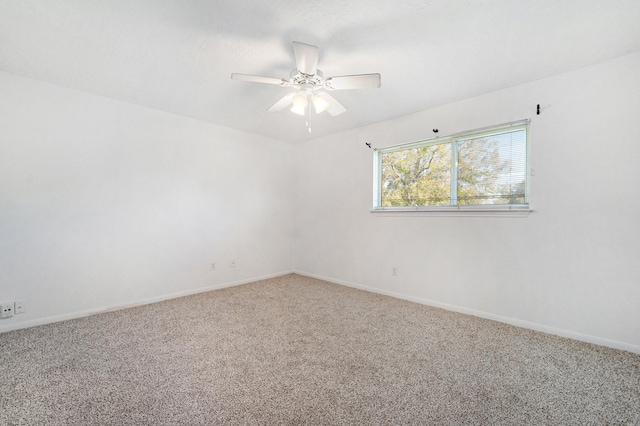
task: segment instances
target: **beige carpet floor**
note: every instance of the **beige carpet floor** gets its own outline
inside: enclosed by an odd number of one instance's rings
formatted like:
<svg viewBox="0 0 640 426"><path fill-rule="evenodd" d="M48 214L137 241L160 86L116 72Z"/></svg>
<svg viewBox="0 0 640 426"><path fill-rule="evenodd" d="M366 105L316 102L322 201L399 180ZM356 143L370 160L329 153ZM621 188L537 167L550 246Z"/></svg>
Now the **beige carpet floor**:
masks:
<svg viewBox="0 0 640 426"><path fill-rule="evenodd" d="M0 425L204 425L227 424L266 425L399 425L403 424L488 425L640 425L640 356L352 289L297 275L286 276L140 307L0 334Z"/></svg>

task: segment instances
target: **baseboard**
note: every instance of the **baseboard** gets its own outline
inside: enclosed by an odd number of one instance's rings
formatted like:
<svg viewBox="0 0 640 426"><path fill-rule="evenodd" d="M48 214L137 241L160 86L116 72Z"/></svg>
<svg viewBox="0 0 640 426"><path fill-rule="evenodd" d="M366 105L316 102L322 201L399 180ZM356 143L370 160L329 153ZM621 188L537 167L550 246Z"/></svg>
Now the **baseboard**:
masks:
<svg viewBox="0 0 640 426"><path fill-rule="evenodd" d="M223 283L205 287L167 294L139 300L133 302L113 305L58 315L30 320L12 324L6 326L0 327L0 333L26 328L54 323L113 311L151 304L163 301L192 295L220 289L232 287L267 279L274 278L294 273L294 271L284 271L277 273L271 274L235 281Z"/></svg>
<svg viewBox="0 0 640 426"><path fill-rule="evenodd" d="M541 332L593 344L640 354L640 346L618 341L595 336L589 335L536 323L489 313L431 300L380 289L333 278L305 272L301 271L295 271L296 274L319 279L329 282L366 291L384 295L417 303L487 319Z"/></svg>

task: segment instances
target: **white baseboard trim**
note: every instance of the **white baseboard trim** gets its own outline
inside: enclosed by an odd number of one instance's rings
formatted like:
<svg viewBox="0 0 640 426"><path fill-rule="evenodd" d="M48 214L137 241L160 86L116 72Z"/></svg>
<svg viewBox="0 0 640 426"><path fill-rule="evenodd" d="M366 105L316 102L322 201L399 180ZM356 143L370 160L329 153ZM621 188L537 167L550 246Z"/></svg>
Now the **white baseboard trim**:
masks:
<svg viewBox="0 0 640 426"><path fill-rule="evenodd" d="M600 337L584 334L577 332L513 318L489 313L431 300L380 289L333 278L305 272L301 271L295 271L296 274L318 279L337 284L362 290L434 307L487 319L541 332L593 344L640 354L640 346Z"/></svg>
<svg viewBox="0 0 640 426"><path fill-rule="evenodd" d="M139 300L132 302L101 307L58 315L19 322L0 327L0 333L42 325L48 324L114 311L140 306L146 305L163 301L192 295L250 283L267 279L274 278L294 273L294 271L284 271L277 273L271 274L218 284L210 286L187 290L153 297Z"/></svg>

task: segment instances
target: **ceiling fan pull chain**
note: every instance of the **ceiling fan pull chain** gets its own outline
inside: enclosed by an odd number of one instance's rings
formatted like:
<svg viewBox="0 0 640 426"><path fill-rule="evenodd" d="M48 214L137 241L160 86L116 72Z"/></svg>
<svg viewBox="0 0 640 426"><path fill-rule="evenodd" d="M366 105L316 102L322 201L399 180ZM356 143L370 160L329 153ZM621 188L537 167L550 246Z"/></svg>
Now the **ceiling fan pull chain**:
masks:
<svg viewBox="0 0 640 426"><path fill-rule="evenodd" d="M312 96L311 90L307 90L307 99L306 112L307 118L306 116L307 121L307 125L309 133L311 133L311 126L310 122L311 116Z"/></svg>

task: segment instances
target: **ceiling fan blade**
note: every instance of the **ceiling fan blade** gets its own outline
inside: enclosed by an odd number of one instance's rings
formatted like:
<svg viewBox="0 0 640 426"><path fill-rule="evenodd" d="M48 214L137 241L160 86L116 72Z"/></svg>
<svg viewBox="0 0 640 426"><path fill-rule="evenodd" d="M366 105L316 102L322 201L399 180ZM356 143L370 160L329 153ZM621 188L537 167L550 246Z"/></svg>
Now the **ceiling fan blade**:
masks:
<svg viewBox="0 0 640 426"><path fill-rule="evenodd" d="M344 76L339 76L327 78L325 82L325 86L331 89L336 90L359 89L364 89L379 88L381 85L381 77L379 73L375 73L373 74L364 74Z"/></svg>
<svg viewBox="0 0 640 426"><path fill-rule="evenodd" d="M288 82L285 80L276 78L259 76L244 74L236 73L232 73L231 78L235 80L246 81L260 83L270 84L284 86L288 85Z"/></svg>
<svg viewBox="0 0 640 426"><path fill-rule="evenodd" d="M273 112L275 112L280 111L288 107L292 102L293 98L297 92L291 92L286 95L277 102L266 111Z"/></svg>
<svg viewBox="0 0 640 426"><path fill-rule="evenodd" d="M293 45L297 69L300 73L308 75L315 75L317 71L319 51L318 52L318 47L298 42L293 42Z"/></svg>
<svg viewBox="0 0 640 426"><path fill-rule="evenodd" d="M326 110L331 116L336 116L341 114L347 111L345 107L329 94L323 91L322 98L329 103L329 105Z"/></svg>

